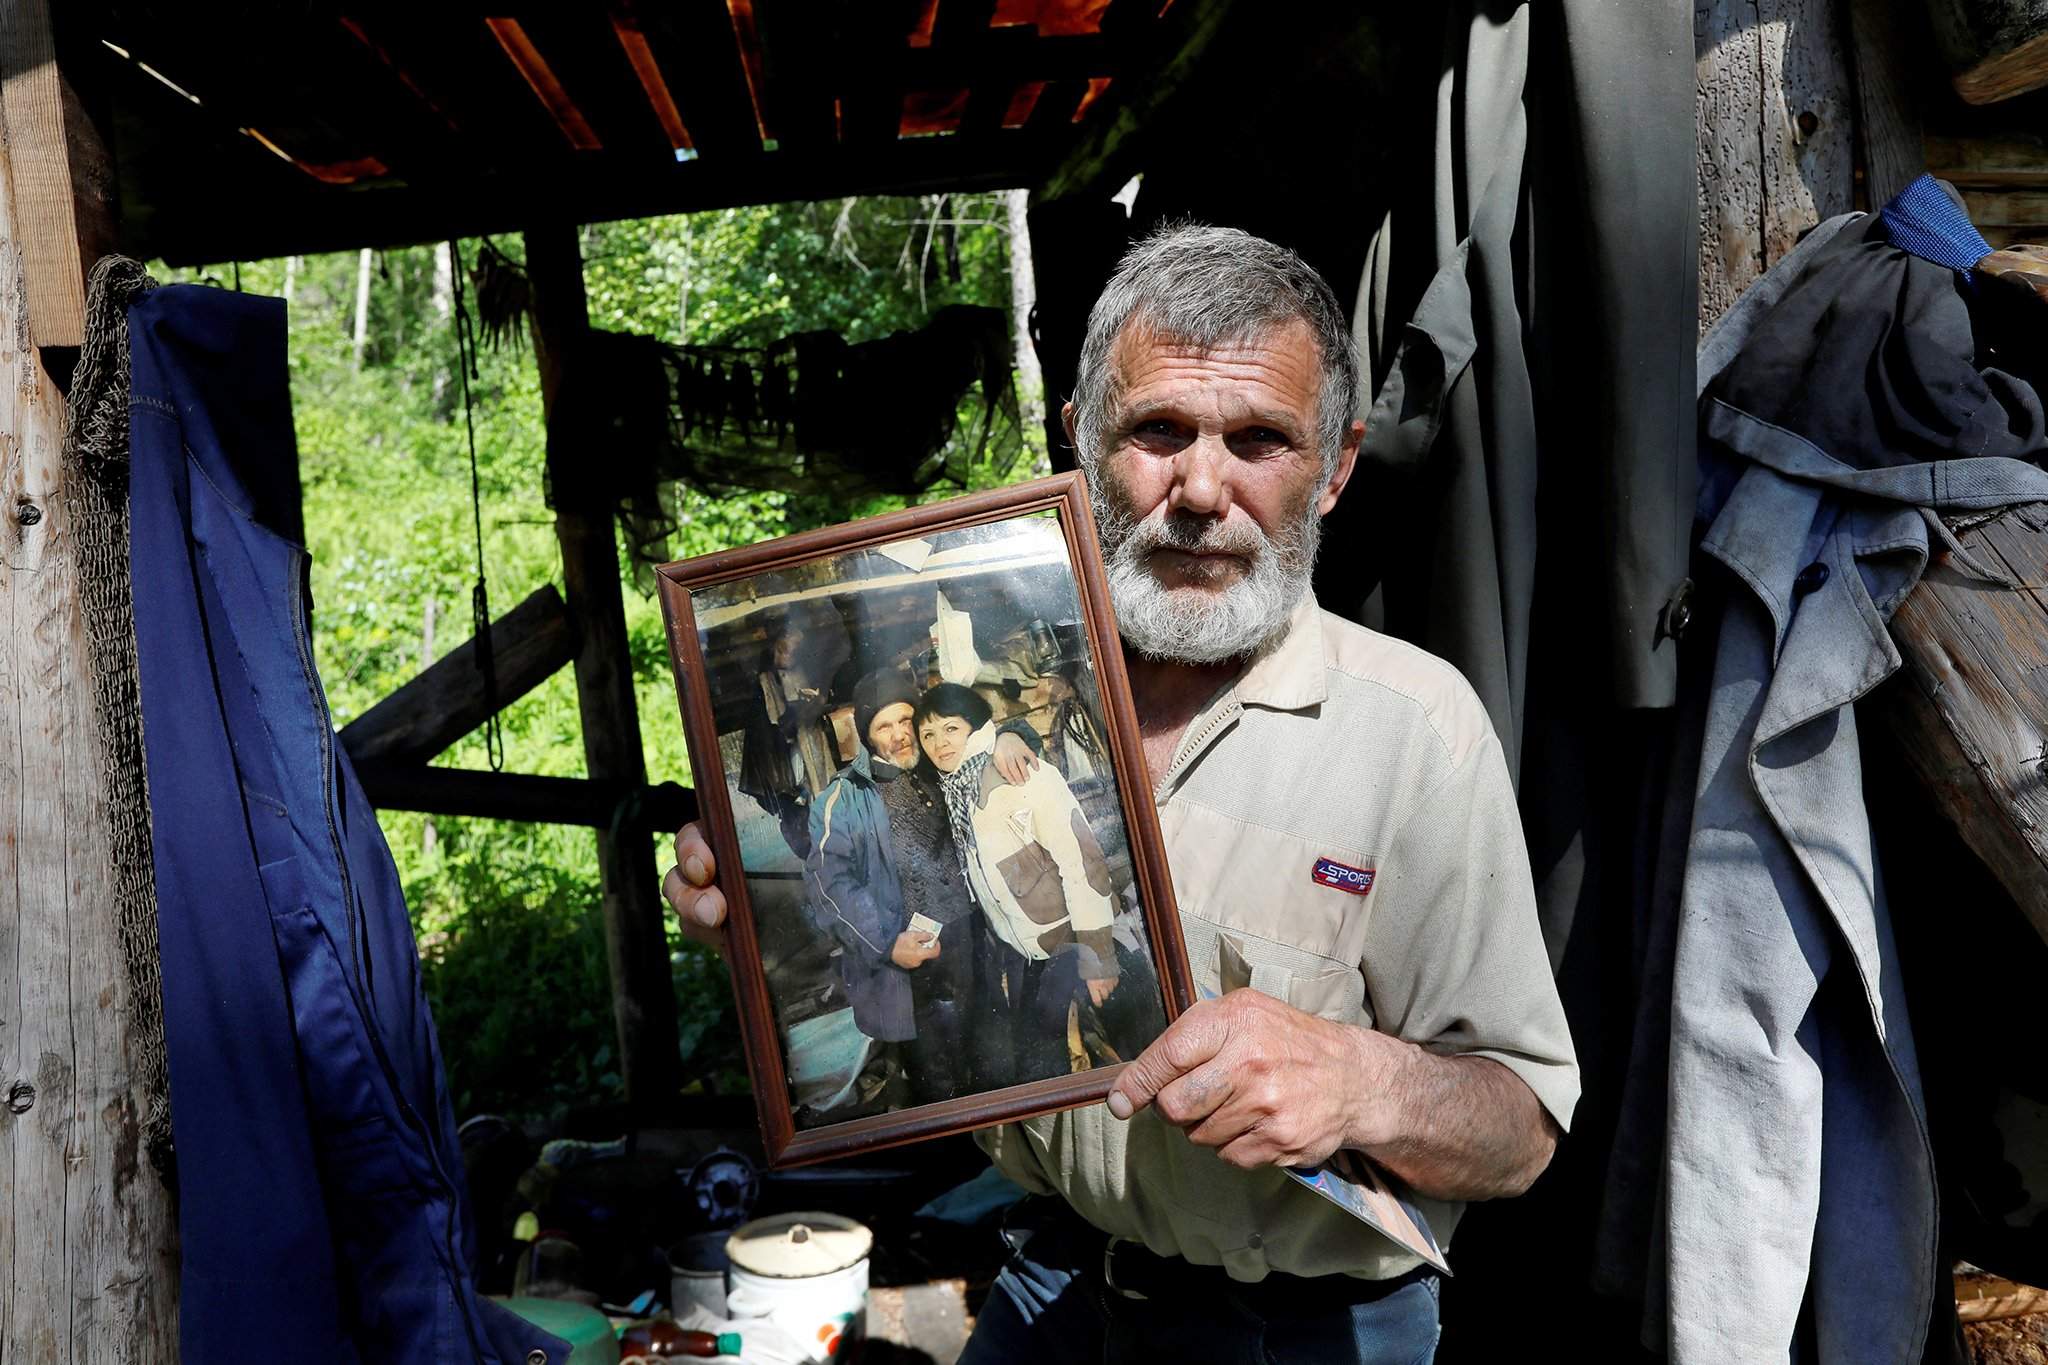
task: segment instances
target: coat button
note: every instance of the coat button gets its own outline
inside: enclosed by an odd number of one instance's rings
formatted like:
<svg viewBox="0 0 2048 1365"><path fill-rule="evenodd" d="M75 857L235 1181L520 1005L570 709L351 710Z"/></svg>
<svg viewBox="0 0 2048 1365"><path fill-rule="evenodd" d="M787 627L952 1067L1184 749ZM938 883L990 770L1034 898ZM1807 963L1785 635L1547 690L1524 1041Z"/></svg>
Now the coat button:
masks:
<svg viewBox="0 0 2048 1365"><path fill-rule="evenodd" d="M1661 635L1674 641L1680 640L1691 623L1693 613L1690 601L1694 586L1690 577L1681 581L1666 604L1661 625Z"/></svg>
<svg viewBox="0 0 2048 1365"><path fill-rule="evenodd" d="M1830 575L1829 567L1823 562L1816 561L1802 568L1795 577L1794 584L1795 592L1800 595L1806 595L1818 590L1826 584Z"/></svg>

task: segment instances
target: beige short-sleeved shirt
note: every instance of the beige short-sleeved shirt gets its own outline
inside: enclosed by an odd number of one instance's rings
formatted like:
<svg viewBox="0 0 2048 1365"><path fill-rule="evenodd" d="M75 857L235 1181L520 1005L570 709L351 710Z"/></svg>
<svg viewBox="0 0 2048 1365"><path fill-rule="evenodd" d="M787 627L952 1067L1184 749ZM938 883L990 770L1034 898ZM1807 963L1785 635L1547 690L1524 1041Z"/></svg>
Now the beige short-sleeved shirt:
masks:
<svg viewBox="0 0 2048 1365"><path fill-rule="evenodd" d="M1226 974L1321 1017L1377 1028L1436 1051L1492 1056L1524 1080L1561 1127L1568 1124L1579 1093L1578 1067L1539 928L1521 823L1499 743L1476 696L1455 669L1425 652L1322 612L1311 598L1294 612L1286 636L1193 720L1155 794L1197 990L1218 993ZM1419 1265L1419 1259L1273 1168L1238 1170L1146 1110L1125 1124L1098 1104L979 1133L999 1168L1028 1189L1060 1196L1099 1229L1252 1281L1272 1271L1388 1278ZM1463 1205L1416 1199L1441 1244L1447 1244ZM1358 883L1342 867L1373 874L1363 895L1316 880L1321 860L1328 879Z"/></svg>

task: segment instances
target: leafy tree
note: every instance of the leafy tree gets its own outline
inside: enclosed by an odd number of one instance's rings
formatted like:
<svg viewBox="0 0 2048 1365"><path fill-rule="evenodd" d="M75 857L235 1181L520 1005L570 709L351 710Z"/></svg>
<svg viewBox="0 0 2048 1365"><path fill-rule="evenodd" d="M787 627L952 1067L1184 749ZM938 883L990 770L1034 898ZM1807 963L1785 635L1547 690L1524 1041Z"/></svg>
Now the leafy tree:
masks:
<svg viewBox="0 0 2048 1365"><path fill-rule="evenodd" d="M359 256L354 252L157 275L288 297L290 371L314 598L314 651L339 728L472 634L470 599L477 573L470 462L446 271L432 247L376 253L361 365L353 347ZM597 901L596 845L589 829L379 812L413 915L460 1109L532 1114L615 1096L619 1084ZM1008 247L1001 201L987 195L763 206L589 227L581 234L592 325L680 341L760 345L794 332L832 327L857 343L916 326L946 303L1008 306ZM482 348L471 388L485 566L494 615L561 576L559 554L543 490L545 434L537 371L528 347ZM851 507L775 492L720 498L681 488L673 552L683 558L887 509L888 498ZM634 589L625 595L629 643L650 781L691 781L658 603ZM574 677L566 668L501 714L506 771L581 777L584 772ZM721 964L677 940L675 961L684 1048L699 1079L710 1085L742 1085ZM435 761L448 767L486 767L482 737L468 735ZM977 487L1028 472L1029 455L1008 471L976 470ZM479 243L460 243L464 261L476 261ZM494 243L518 260L519 241Z"/></svg>

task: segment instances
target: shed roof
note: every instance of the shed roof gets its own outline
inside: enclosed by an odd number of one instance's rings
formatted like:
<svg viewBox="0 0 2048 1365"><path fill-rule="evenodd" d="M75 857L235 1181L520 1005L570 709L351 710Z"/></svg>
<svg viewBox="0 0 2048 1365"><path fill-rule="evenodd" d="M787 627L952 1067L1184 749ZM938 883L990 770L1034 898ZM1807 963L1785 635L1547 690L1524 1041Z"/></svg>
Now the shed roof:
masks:
<svg viewBox="0 0 2048 1365"><path fill-rule="evenodd" d="M1107 127L1118 103L1145 89L1201 24L1206 0L571 0L513 6L449 0L347 5L321 0L274 6L239 0L84 0L58 18L66 69L107 124L119 181L125 249L182 263L411 243L521 228L542 219L598 220L784 200L1037 184Z"/></svg>

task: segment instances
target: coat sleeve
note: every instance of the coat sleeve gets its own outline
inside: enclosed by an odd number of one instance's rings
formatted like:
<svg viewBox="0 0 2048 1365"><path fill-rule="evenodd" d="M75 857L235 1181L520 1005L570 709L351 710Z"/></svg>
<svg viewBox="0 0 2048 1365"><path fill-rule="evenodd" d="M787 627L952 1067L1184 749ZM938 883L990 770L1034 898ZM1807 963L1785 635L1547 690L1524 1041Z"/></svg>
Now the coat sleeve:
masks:
<svg viewBox="0 0 2048 1365"><path fill-rule="evenodd" d="M1114 912L1107 862L1079 804L1062 778L1048 767L1040 767L1027 785L1031 795L1035 837L1052 859L1058 871L1078 948L1082 955L1080 975L1085 980L1114 980L1119 974L1110 928Z"/></svg>
<svg viewBox="0 0 2048 1365"><path fill-rule="evenodd" d="M810 821L812 850L805 863L805 880L811 896L814 919L848 951L874 964L889 963L896 930L873 891L868 861L875 830L858 816L848 782L836 780L812 806Z"/></svg>

